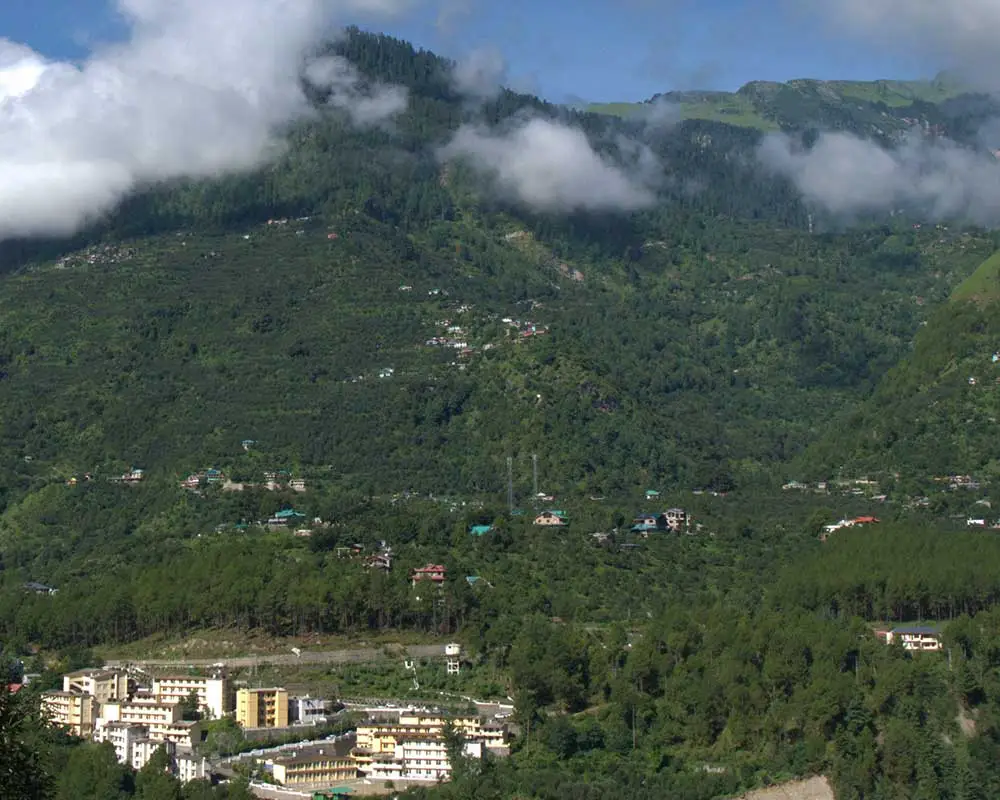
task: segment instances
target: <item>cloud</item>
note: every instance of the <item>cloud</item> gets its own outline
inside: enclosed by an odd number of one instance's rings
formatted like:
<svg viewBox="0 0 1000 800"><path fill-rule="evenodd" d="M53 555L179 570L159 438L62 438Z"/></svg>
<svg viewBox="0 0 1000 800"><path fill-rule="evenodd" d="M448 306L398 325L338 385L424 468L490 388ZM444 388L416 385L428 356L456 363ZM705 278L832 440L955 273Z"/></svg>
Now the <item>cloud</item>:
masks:
<svg viewBox="0 0 1000 800"><path fill-rule="evenodd" d="M682 121L682 110L680 104L671 101L661 95L649 102L641 104L634 117L649 127L659 129L672 127Z"/></svg>
<svg viewBox="0 0 1000 800"><path fill-rule="evenodd" d="M493 46L489 46L475 49L457 61L452 74L452 79L456 89L464 95L479 99L489 99L498 94L507 77L507 64L500 50Z"/></svg>
<svg viewBox="0 0 1000 800"><path fill-rule="evenodd" d="M304 77L313 85L329 91L328 105L345 110L356 125L362 126L380 123L405 110L409 93L401 86L367 85L360 81L357 72L347 60L338 56L326 56L309 63L304 71Z"/></svg>
<svg viewBox="0 0 1000 800"><path fill-rule="evenodd" d="M906 209L925 214L934 219L961 219L991 227L1000 223L1000 163L990 154L974 151L944 140L933 142L909 137L899 148L889 149L846 133L827 133L820 135L814 147L806 150L785 134L770 134L762 141L758 153L761 162L770 169L791 179L807 201L817 205L838 216L848 217L861 213Z"/></svg>
<svg viewBox="0 0 1000 800"><path fill-rule="evenodd" d="M511 130L499 133L482 127L464 125L440 154L443 159L464 157L480 172L489 176L500 193L540 211L559 212L578 210L603 211L630 211L649 206L656 201L652 188L658 163L646 149L640 147L632 169L626 171L595 151L582 131L558 122L539 118L521 122Z"/></svg>
<svg viewBox="0 0 1000 800"><path fill-rule="evenodd" d="M153 182L182 177L205 177L256 167L279 151L281 129L310 110L299 85L305 57L334 33L332 25L350 14L379 14L395 11L404 0L120 0L116 4L129 30L125 41L96 50L80 65L49 61L19 44L0 39L0 236L72 233L114 207L130 191ZM370 122L401 107L398 91L365 90L346 64L328 65L327 81L333 104L347 110L357 122Z"/></svg>
<svg viewBox="0 0 1000 800"><path fill-rule="evenodd" d="M846 32L880 44L910 50L917 48L986 88L1000 90L1000 51L996 46L996 33L1000 28L1000 3L994 0L835 0L809 0L811 4Z"/></svg>

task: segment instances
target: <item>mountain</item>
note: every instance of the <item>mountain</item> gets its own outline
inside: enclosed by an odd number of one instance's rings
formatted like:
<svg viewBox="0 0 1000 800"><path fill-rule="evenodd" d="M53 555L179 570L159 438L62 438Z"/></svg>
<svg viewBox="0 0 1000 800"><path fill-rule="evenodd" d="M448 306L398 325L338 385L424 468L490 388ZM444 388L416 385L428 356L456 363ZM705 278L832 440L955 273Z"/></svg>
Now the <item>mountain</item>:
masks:
<svg viewBox="0 0 1000 800"><path fill-rule="evenodd" d="M254 439L270 461L371 489L503 493L506 457L538 454L552 488L605 492L645 484L723 487L765 473L812 442L834 411L852 407L903 353L934 299L945 295L992 246L985 236L892 228L814 235L802 224L805 213L791 186L752 167L759 134L716 123L692 120L666 135L596 115L574 114L508 91L473 113L449 86L448 63L397 41L355 32L337 47L364 75L410 89L410 107L391 129L358 130L332 112L291 131L289 150L274 165L251 175L161 188L133 198L112 217L71 243L9 243L4 309L0 310L1 427L7 486L22 487L86 472L120 474L132 465L171 481L206 463L241 471L243 439ZM496 197L459 163L441 164L434 151L469 118L499 125L527 111L580 125L600 145L636 135L673 171L654 208L626 216L608 212L542 213Z"/></svg>
<svg viewBox="0 0 1000 800"><path fill-rule="evenodd" d="M763 131L844 130L868 137L892 140L911 130L917 129L947 135L963 141L972 137L979 126L997 114L996 100L973 92L944 73L930 81L829 81L802 79L783 83L758 81L748 83L735 92L713 91L675 91L658 94L641 103L607 103L586 105L587 111L629 119L644 118L655 107L661 115L671 109L681 120L707 120Z"/></svg>
<svg viewBox="0 0 1000 800"><path fill-rule="evenodd" d="M960 223L892 216L841 221L804 204L792 183L758 166L764 130L847 130L885 142L911 127L975 142L994 101L940 84L754 83L735 94L689 93L666 98L705 117L658 125L655 113L629 118L570 110L506 90L479 101L458 92L451 63L393 38L351 31L327 51L347 59L367 83L407 89L408 109L384 126L359 126L312 87L313 115L290 127L275 161L248 174L148 187L71 239L5 241L0 256L0 664L43 674L16 697L60 684L60 673L102 659L182 652L187 636L250 653L355 639L369 649L398 637L464 644L461 675L418 663L419 683L394 656L375 666L331 664L233 677L293 683L316 696L385 694L435 704L446 694L515 699L518 735L510 759L457 764L452 783L408 789L407 798L727 797L792 776L828 774L840 797L943 797L966 800L997 796L1000 753L996 539L932 508L916 510L848 488L784 491L788 478L877 475L917 484L954 470L992 477L1000 259L995 234ZM100 772L126 796L148 796L142 781L113 772L106 749L62 741L57 799L83 796ZM939 621L942 653L910 653L875 638L873 624ZM634 531L630 519L683 508L682 531ZM435 590L411 579L411 570L430 564L447 577ZM212 748L239 738L225 722L205 721ZM865 515L869 521L817 541L826 523ZM182 796L228 798L234 785L185 789ZM535 514L555 504L565 525L534 525ZM183 791L162 774L165 797Z"/></svg>

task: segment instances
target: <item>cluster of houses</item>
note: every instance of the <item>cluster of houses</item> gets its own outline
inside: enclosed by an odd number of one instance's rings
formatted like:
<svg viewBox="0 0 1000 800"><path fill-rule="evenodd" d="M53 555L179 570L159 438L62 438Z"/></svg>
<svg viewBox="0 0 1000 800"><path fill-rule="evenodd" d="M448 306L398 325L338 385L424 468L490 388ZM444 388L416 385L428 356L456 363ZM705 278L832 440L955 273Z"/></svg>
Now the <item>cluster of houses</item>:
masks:
<svg viewBox="0 0 1000 800"><path fill-rule="evenodd" d="M63 675L63 690L42 693L41 708L51 722L80 737L112 744L118 761L140 770L161 747L169 756L173 772L183 782L208 777L212 768L196 749L202 738L201 721L184 719L184 712L195 704L203 718L231 717L246 730L278 729L327 723L332 701L308 696L291 697L284 687L233 689L224 673L154 677L147 688L137 685L136 672L125 669L87 669ZM276 783L289 787L322 786L363 777L375 781L447 781L451 774L447 732L449 727L461 736L465 756L481 759L487 752L502 756L508 753L506 727L478 716L453 716L411 709L369 709L372 717L353 734L295 746L267 760L264 767ZM461 647L454 643L445 649L448 673L458 672Z"/></svg>
<svg viewBox="0 0 1000 800"><path fill-rule="evenodd" d="M809 491L819 494L829 494L831 489L835 489L843 494L858 497L867 496L876 501L883 502L887 499L886 495L880 493L878 482L865 477L860 478L842 479L830 482L820 481L814 484L792 480L782 486L783 491L799 491L804 492Z"/></svg>
<svg viewBox="0 0 1000 800"><path fill-rule="evenodd" d="M327 787L362 779L372 782L417 782L434 783L448 781L453 774L447 732L449 727L461 737L463 756L480 760L487 754L503 757L510 753L504 724L471 715L454 716L418 708L392 709L369 709L370 718L353 732L321 741L286 746L263 760L262 768L273 783L291 790L309 790L319 786Z"/></svg>
<svg viewBox="0 0 1000 800"><path fill-rule="evenodd" d="M204 470L189 474L180 483L181 487L189 490L196 491L206 486L219 485L226 491L240 491L253 488L262 488L268 491L281 491L290 490L295 492L302 493L306 491L306 480L299 478L292 478L290 473L286 470L272 470L263 472L263 482L259 484L243 483L237 483L228 479L222 471L214 468ZM249 449L255 443L251 440L246 440L242 443L245 450Z"/></svg>
<svg viewBox="0 0 1000 800"><path fill-rule="evenodd" d="M55 263L58 270L80 265L117 264L132 260L138 253L136 247L111 245L97 245L61 258Z"/></svg>
<svg viewBox="0 0 1000 800"><path fill-rule="evenodd" d="M112 476L109 480L114 483L124 483L130 485L135 485L141 483L145 478L145 473L143 469L133 467L128 471L119 476Z"/></svg>
<svg viewBox="0 0 1000 800"><path fill-rule="evenodd" d="M161 748L167 751L176 774L184 781L206 777L207 763L195 754L194 747L200 740L200 722L184 719L184 700L193 694L197 696L200 708L208 715L223 716L226 684L221 678L166 678L154 680L150 688L142 690L126 671L92 669L73 672L63 676L63 690L41 693L41 709L50 721L76 736L111 743L120 762L138 770Z"/></svg>
<svg viewBox="0 0 1000 800"><path fill-rule="evenodd" d="M981 482L969 475L951 475L947 476L938 476L934 477L934 482L942 484L946 484L948 489L952 491L961 490L959 489L974 491L981 489Z"/></svg>
<svg viewBox="0 0 1000 800"><path fill-rule="evenodd" d="M634 518L631 527L632 532L646 536L657 531L670 531L676 533L689 532L691 520L685 509L673 508L661 513L649 513L641 514Z"/></svg>
<svg viewBox="0 0 1000 800"><path fill-rule="evenodd" d="M41 693L41 709L50 721L75 736L113 744L118 761L137 770L142 768L157 750L163 748L170 757L174 773L183 781L208 777L209 768L205 758L197 755L196 747L202 740L201 720L184 719L193 704L200 718L215 719L230 716L245 729L277 729L298 725L314 725L326 722L330 711L330 701L309 696L293 697L283 688L232 688L226 675L221 672L206 676L180 675L152 677L147 687L139 685L137 678L146 679L150 677L133 670L94 668L64 674L62 690Z"/></svg>

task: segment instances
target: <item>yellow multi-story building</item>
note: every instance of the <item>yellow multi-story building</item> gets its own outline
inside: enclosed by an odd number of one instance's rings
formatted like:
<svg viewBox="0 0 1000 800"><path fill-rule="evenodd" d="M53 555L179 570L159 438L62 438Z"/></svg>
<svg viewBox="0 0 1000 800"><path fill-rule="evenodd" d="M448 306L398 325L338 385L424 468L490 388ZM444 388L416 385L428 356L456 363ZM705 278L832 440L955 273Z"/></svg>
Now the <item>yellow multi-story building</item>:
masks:
<svg viewBox="0 0 1000 800"><path fill-rule="evenodd" d="M358 727L356 745L351 754L361 773L374 780L448 780L451 770L444 734L445 727L449 724L462 738L464 752L468 757L481 758L485 749L500 754L506 751L505 733L502 727L485 723L480 717L472 716L447 717L439 715L410 712L399 712L396 722L376 721Z"/></svg>
<svg viewBox="0 0 1000 800"><path fill-rule="evenodd" d="M242 688L237 691L236 702L236 722L245 728L284 728L289 726L288 704L289 699L287 690L280 688Z"/></svg>
<svg viewBox="0 0 1000 800"><path fill-rule="evenodd" d="M269 762L272 768L272 774L276 782L284 786L329 786L357 778L358 772L357 765L351 756L351 750L354 743L353 737L345 737L336 740L295 750L277 757Z"/></svg>
<svg viewBox="0 0 1000 800"><path fill-rule="evenodd" d="M91 694L68 691L49 691L41 694L41 707L44 714L54 724L66 728L71 734L82 737L89 737L93 734L100 707L96 698Z"/></svg>

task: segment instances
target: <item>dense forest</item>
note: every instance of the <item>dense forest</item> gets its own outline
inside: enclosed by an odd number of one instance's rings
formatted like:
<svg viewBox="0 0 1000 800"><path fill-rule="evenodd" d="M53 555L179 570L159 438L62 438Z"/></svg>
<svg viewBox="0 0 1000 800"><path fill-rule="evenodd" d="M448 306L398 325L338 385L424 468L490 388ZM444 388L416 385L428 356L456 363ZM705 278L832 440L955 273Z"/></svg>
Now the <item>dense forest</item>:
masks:
<svg viewBox="0 0 1000 800"><path fill-rule="evenodd" d="M389 127L359 128L316 96L317 114L287 131L288 147L275 163L250 174L152 187L70 241L5 241L0 256L0 659L37 668L50 684L61 669L121 646L211 629L272 636L396 634L462 643L516 700L519 735L510 760L460 764L452 784L408 792L412 798L718 798L794 776L827 774L841 800L986 799L1000 794L998 701L1000 560L991 517L1000 470L992 446L997 375L995 234L955 221L935 223L897 215L844 225L805 204L789 181L759 168L753 156L766 128L808 138L830 129L895 139L915 120L967 142L993 105L945 87L750 84L735 98L678 98L753 110L752 125L697 118L661 130L634 116L574 111L506 90L474 107L454 89L451 63L394 39L353 30L331 47L370 81L406 87L409 106ZM541 212L501 195L462 159L442 159L441 148L464 122L499 130L529 116L577 128L610 163L627 162L633 141L670 168L652 206L636 212ZM67 740L38 720L31 686L12 696L0 680L0 765L21 764L25 783L0 797L245 799L247 784L181 786L154 767L133 775L104 747ZM944 625L945 653L910 654L877 641L872 627L916 621ZM692 519L682 532L633 533L633 516L682 506ZM449 573L439 593L414 591L409 571L432 562ZM861 514L881 521L818 538L826 525ZM553 505L567 513L566 527L539 528L533 515ZM366 558L392 548L392 570L371 569ZM212 468L219 481L180 482ZM295 512L289 525L269 523L279 511Z"/></svg>

